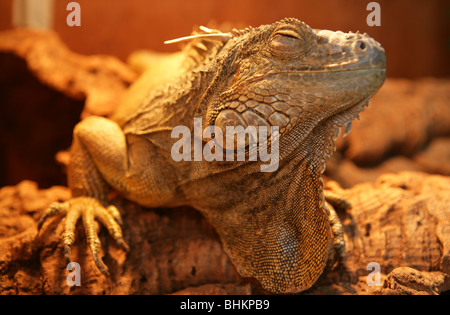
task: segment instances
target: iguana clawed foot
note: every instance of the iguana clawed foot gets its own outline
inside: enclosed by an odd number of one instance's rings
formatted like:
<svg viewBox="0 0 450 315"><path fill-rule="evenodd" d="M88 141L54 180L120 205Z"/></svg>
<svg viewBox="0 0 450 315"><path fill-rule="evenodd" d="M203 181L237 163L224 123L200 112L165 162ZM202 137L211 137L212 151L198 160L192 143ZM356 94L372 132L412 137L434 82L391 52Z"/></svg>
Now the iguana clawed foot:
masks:
<svg viewBox="0 0 450 315"><path fill-rule="evenodd" d="M332 262L335 260L334 253L338 255L337 260L341 262L345 255L345 248L344 233L342 224L337 214L335 209L350 209L351 205L344 199L338 195L329 191L324 191L326 203L324 204L325 210L327 213L333 236L333 247L334 251L331 251L329 260Z"/></svg>
<svg viewBox="0 0 450 315"><path fill-rule="evenodd" d="M56 202L50 205L48 209L42 215L38 223L38 230L48 217L59 215L66 215L64 231L61 236L64 243L65 256L68 263L71 262L71 247L75 240L75 230L76 224L80 217L82 218L87 241L92 253L96 265L103 274L108 275L108 269L100 257L101 243L96 232L94 220L96 219L102 223L108 230L117 243L123 250L128 251L128 246L124 241L121 228L122 220L118 209L112 205L105 207L95 198L81 196L62 203Z"/></svg>

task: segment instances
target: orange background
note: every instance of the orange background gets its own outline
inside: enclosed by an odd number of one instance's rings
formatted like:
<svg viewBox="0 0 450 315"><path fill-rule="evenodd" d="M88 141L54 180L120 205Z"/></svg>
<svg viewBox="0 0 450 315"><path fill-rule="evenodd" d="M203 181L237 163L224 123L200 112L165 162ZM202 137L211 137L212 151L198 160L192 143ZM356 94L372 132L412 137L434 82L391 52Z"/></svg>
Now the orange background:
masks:
<svg viewBox="0 0 450 315"><path fill-rule="evenodd" d="M388 63L388 77L450 76L450 2L446 0L385 0L377 1L381 6L381 27L369 27L366 23L366 17L370 12L365 9L370 1L354 0L181 0L77 0L81 7L81 27L69 27L66 23L67 12L66 7L70 0L55 0L54 15L54 29L72 50L85 54L113 54L124 60L134 50L143 48L161 51L175 51L178 45L164 45L162 41L188 35L194 26L206 25L211 21L218 23L231 22L236 25L253 26L270 23L285 17L295 17L301 19L314 28L348 31L359 31L368 33L382 44L386 50ZM0 0L0 31L11 27L11 13L12 0Z"/></svg>

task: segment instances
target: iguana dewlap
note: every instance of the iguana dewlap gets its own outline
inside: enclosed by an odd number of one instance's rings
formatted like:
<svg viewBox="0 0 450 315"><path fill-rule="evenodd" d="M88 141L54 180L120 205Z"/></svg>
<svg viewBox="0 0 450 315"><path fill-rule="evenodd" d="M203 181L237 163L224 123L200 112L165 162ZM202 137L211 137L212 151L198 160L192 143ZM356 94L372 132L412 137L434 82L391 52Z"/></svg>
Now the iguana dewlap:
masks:
<svg viewBox="0 0 450 315"><path fill-rule="evenodd" d="M172 207L186 205L196 208L208 219L218 232L225 250L242 276L256 278L266 289L276 293L299 292L313 285L325 268L333 240L331 225L335 224L324 197L321 175L325 168L325 159L332 155L341 126L345 126L348 132L354 119L384 82L386 62L383 48L366 34L315 30L297 19L285 19L273 24L225 33L203 28L196 35L184 39L187 43L183 51L162 59L150 69L131 87L127 96L112 119L89 117L78 124L74 130L68 179L73 198L66 202L53 204L43 215L40 226L49 215L66 214L65 231L62 236L68 261L77 220L81 217L96 264L104 274L108 271L100 257L100 242L94 228L94 219L101 221L125 251L127 246L122 237L119 211L108 203L107 195L113 188L126 198L147 207ZM225 130L227 125L279 127L279 136L275 139L269 138L266 143L278 141L279 149L276 172L261 172L261 161L174 160L171 151L178 138L172 138L171 131L178 126L184 126L193 132L195 118L202 118L203 127L217 126Z"/></svg>

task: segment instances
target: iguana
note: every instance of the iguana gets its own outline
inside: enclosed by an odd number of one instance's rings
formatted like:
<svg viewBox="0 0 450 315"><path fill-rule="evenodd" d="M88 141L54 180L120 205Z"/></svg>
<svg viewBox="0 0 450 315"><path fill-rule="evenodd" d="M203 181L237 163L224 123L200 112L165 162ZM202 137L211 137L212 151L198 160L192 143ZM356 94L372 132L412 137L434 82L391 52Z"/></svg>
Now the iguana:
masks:
<svg viewBox="0 0 450 315"><path fill-rule="evenodd" d="M62 235L66 257L69 262L76 223L81 217L94 260L101 272L108 275L108 269L100 257L100 242L94 227L94 219L99 220L123 249L129 249L122 236L120 212L108 202L108 195L111 190L119 191L125 198L147 207L172 207L187 205L198 209L216 229L226 252L242 276L256 278L266 290L276 293L300 292L312 286L322 273L334 249L343 254L342 228L330 203L346 202L333 195L325 197L321 175L325 169L325 159L331 156L335 148L335 141L343 125L349 133L354 119L384 82L386 62L383 48L366 34L315 30L295 18L287 18L272 24L225 33L203 27L191 36L178 40L187 42L183 50L173 54L154 65L135 82L112 118L89 117L78 123L74 130L67 180L73 196L69 201L50 205L39 220L39 228L50 215L65 214L65 229ZM261 172L262 160L226 161L187 160L175 161L171 155L174 143L179 140L173 137L172 130L177 126L186 126L192 133L195 118L202 118L202 127L253 126L278 127L279 133L270 135L266 142L278 141L277 170L272 172ZM243 147L248 156L250 148L247 141ZM220 139L216 133L209 138Z"/></svg>

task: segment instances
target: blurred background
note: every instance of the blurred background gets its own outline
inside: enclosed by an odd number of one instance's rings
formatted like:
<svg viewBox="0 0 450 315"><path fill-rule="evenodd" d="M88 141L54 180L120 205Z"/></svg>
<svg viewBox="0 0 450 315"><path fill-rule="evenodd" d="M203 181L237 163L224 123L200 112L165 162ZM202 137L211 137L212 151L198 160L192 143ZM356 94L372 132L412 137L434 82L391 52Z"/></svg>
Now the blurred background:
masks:
<svg viewBox="0 0 450 315"><path fill-rule="evenodd" d="M294 17L302 20L314 28L334 30L366 32L380 42L386 50L388 63L388 76L412 78L427 76L448 76L450 72L450 0L377 0L381 8L381 26L368 26L366 20L368 13L365 6L372 1L352 0L214 0L126 0L77 0L81 8L81 27L69 27L66 22L66 17L70 12L65 9L70 1L64 0L0 0L0 31L11 28L16 24L24 23L13 19L13 10L25 10L19 6L33 6L31 15L39 14L49 21L42 21L44 26L54 29L71 50L84 54L102 54L115 55L124 61L133 50L145 48L160 51L172 51L178 49L177 45L163 45L164 41L189 34L194 26L207 25L212 22L219 24L229 22L236 26L257 26L274 22L285 17ZM40 4L29 5L32 1Z"/></svg>

